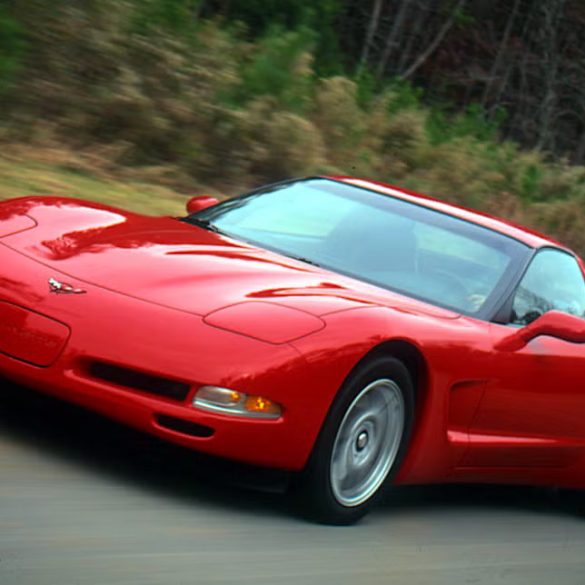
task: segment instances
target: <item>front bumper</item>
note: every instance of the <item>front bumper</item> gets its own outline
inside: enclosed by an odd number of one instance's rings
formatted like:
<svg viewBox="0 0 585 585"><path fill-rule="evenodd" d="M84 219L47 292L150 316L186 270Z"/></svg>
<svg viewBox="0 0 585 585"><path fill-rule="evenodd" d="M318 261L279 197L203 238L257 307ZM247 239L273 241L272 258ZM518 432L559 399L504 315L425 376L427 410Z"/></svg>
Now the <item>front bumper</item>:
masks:
<svg viewBox="0 0 585 585"><path fill-rule="evenodd" d="M310 453L325 414L311 411L309 386L302 356L289 344L273 345L206 325L199 317L142 301L80 282L67 275L62 275L7 248L0 243L0 301L17 305L65 324L71 332L66 346L52 363L42 368L0 352L0 375L21 384L83 406L133 427L195 450L252 464L294 471L302 469ZM215 385L268 397L284 406L283 417L274 421L225 416L199 410L191 406L193 395L202 385ZM96 362L111 364L190 385L184 400L161 397L95 378L89 373L88 364ZM83 295L53 295L46 284L52 276L83 286L87 293ZM186 431L190 423L213 431L198 436ZM160 424L169 418L186 422L186 427ZM17 280L4 275L17 274Z"/></svg>

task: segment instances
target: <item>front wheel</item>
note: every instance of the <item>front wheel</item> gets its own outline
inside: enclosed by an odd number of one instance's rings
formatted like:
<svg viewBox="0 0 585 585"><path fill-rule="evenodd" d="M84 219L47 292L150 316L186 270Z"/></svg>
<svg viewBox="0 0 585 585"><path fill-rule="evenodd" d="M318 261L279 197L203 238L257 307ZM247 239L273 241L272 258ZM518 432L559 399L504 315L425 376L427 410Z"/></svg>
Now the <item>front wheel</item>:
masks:
<svg viewBox="0 0 585 585"><path fill-rule="evenodd" d="M303 510L318 520L331 524L351 524L363 516L379 496L384 486L397 472L406 450L411 433L414 408L414 391L411 377L403 363L391 357L377 357L368 361L352 373L341 389L329 413L305 471L301 474L297 488Z"/></svg>

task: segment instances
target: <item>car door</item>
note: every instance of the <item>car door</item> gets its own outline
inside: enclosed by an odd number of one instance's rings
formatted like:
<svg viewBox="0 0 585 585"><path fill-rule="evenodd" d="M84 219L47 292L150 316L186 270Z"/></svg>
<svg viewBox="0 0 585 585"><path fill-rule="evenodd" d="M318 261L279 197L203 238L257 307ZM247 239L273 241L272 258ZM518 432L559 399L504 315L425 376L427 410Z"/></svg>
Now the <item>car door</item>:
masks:
<svg viewBox="0 0 585 585"><path fill-rule="evenodd" d="M486 385L483 398L470 429L470 448L466 464L480 466L566 466L583 455L585 450L585 345L567 342L553 337L540 336L518 351L494 351L492 370ZM561 249L545 248L536 253L511 300L508 325L492 324L491 329L494 348L519 327L524 327L549 310L558 310L585 318L585 283L582 269L577 259Z"/></svg>

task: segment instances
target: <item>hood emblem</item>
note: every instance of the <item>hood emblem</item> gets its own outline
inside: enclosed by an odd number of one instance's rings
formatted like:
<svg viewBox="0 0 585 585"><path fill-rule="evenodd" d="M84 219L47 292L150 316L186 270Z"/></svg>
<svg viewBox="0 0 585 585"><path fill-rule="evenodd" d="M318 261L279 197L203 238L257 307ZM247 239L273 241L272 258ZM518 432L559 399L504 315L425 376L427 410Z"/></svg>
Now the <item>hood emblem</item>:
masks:
<svg viewBox="0 0 585 585"><path fill-rule="evenodd" d="M69 284L61 282L53 278L49 278L48 283L50 292L56 294L86 294L87 291L79 288L76 288Z"/></svg>

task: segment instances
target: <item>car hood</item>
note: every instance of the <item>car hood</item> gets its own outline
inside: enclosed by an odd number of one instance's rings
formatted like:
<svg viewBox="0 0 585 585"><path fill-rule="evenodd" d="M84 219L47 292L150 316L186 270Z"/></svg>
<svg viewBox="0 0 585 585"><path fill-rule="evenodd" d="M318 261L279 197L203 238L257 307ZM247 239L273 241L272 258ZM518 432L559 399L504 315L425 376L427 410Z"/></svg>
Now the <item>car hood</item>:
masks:
<svg viewBox="0 0 585 585"><path fill-rule="evenodd" d="M2 238L1 243L54 269L57 275L68 275L70 285L79 286L84 282L157 304L199 315L205 315L225 307L247 301L264 301L292 307L319 316L338 311L373 305L389 305L399 310L456 319L456 313L414 300L258 247L244 243L168 217L149 217L82 201L44 197L17 201L15 214L24 214L36 222L36 227ZM4 215L8 216L9 207L4 207Z"/></svg>

